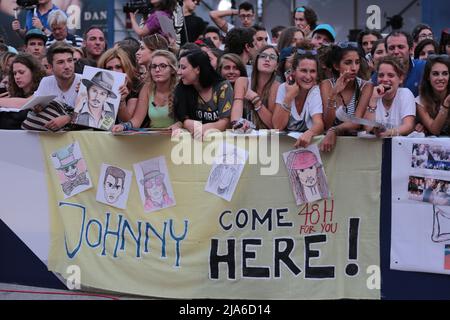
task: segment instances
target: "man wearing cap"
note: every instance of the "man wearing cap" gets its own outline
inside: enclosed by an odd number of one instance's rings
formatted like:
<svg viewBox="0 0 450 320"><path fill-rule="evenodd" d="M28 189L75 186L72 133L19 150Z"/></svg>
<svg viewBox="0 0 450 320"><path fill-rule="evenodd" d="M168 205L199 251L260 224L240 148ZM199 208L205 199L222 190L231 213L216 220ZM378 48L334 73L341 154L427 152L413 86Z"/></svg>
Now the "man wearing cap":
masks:
<svg viewBox="0 0 450 320"><path fill-rule="evenodd" d="M38 60L42 59L45 54L46 51L45 44L47 40L47 37L41 30L37 29L31 29L26 33L25 40L25 52L29 53L36 57Z"/></svg>
<svg viewBox="0 0 450 320"><path fill-rule="evenodd" d="M106 101L109 97L116 99L117 97L115 93L111 91L113 86L114 80L113 76L109 73L104 71L98 71L91 80L87 79L82 79L82 83L87 87L87 97L76 109L77 114L75 122L77 124L96 128L105 130L109 130L114 125L115 119L114 105Z"/></svg>
<svg viewBox="0 0 450 320"><path fill-rule="evenodd" d="M336 33L334 29L331 25L327 24L320 24L313 30L311 42L313 45L315 49L317 49L325 45L325 46L334 43L336 38Z"/></svg>

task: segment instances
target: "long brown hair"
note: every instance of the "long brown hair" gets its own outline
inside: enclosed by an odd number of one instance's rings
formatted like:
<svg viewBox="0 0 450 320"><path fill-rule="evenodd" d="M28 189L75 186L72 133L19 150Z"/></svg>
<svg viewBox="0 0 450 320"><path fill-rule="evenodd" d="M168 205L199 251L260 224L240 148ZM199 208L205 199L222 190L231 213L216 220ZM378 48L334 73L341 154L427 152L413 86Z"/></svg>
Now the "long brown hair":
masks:
<svg viewBox="0 0 450 320"><path fill-rule="evenodd" d="M17 97L26 98L32 95L37 89L41 80L45 75L41 65L39 61L35 57L30 54L26 53L21 53L14 58L12 65L9 71L9 77L8 90L10 97ZM27 93L24 92L22 88L19 88L16 83L14 77L13 67L15 63L19 63L27 67L31 71L32 75L32 82L31 91Z"/></svg>
<svg viewBox="0 0 450 320"><path fill-rule="evenodd" d="M260 73L258 69L258 63L261 53L269 49L273 49L278 57L279 57L278 51L275 46L267 45L258 50L257 56L252 65L253 69L251 79L251 89L256 92L257 90L258 78ZM268 105L269 97L272 84L276 81L277 69L276 67L269 79L264 86L262 91L261 100L267 107ZM253 112L253 118L258 128L266 128L266 126L260 118L257 112Z"/></svg>
<svg viewBox="0 0 450 320"><path fill-rule="evenodd" d="M441 56L437 56L430 59L428 59L425 65L424 70L422 81L419 88L420 97L422 101L426 103L426 110L431 117L436 118L440 105L444 102L440 100L439 96L435 95L430 79L431 71L434 64L439 63L443 64L447 66L447 69L450 73L450 59ZM450 79L447 84L447 95L450 94Z"/></svg>

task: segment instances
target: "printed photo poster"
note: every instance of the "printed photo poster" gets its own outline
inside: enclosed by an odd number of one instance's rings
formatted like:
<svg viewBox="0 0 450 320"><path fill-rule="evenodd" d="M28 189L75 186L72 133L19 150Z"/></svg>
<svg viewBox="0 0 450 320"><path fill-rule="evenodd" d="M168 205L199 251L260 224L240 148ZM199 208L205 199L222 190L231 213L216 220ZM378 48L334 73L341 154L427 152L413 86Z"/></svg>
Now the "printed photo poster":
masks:
<svg viewBox="0 0 450 320"><path fill-rule="evenodd" d="M161 156L144 161L133 165L141 199L145 212L148 213L171 207L176 205L175 199L167 167L164 156Z"/></svg>
<svg viewBox="0 0 450 320"><path fill-rule="evenodd" d="M93 186L89 174L87 166L80 149L78 142L75 142L52 153L50 157L57 174L65 199L69 198L73 196L89 189Z"/></svg>
<svg viewBox="0 0 450 320"><path fill-rule="evenodd" d="M438 144L418 143L414 143L412 147L410 174L408 180L408 198L412 200L431 203L437 205L446 206L450 206L450 148L444 145Z"/></svg>
<svg viewBox="0 0 450 320"><path fill-rule="evenodd" d="M117 115L120 102L119 87L125 83L126 74L92 67L85 66L82 77L79 93L76 102L75 110L76 116L74 123L80 125L108 131L111 129L115 122Z"/></svg>
<svg viewBox="0 0 450 320"><path fill-rule="evenodd" d="M131 186L133 173L131 171L120 168L116 166L106 164L102 164L98 185L96 200L107 205L122 209L126 209L127 202Z"/></svg>
<svg viewBox="0 0 450 320"><path fill-rule="evenodd" d="M284 153L283 157L288 173L290 183L297 205L314 202L323 199L329 198L330 195L327 180L318 147L314 144L307 147L294 150Z"/></svg>
<svg viewBox="0 0 450 320"><path fill-rule="evenodd" d="M448 245L450 245L450 139L444 138L403 138L399 137L392 140L392 220L391 243L391 268L397 270L426 272L450 274Z"/></svg>
<svg viewBox="0 0 450 320"><path fill-rule="evenodd" d="M213 194L230 202L232 198L241 176L248 157L248 152L231 144L224 143L223 145L219 147L219 151L214 161L204 190Z"/></svg>

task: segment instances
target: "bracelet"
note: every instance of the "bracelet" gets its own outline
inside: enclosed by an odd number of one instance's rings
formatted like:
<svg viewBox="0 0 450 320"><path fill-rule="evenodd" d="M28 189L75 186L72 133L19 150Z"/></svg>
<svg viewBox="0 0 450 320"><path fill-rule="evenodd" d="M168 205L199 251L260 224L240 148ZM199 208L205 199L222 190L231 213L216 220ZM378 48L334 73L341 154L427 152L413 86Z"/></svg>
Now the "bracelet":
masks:
<svg viewBox="0 0 450 320"><path fill-rule="evenodd" d="M377 108L375 107L371 107L370 104L367 108L367 110L371 113L375 113L375 112Z"/></svg>
<svg viewBox="0 0 450 320"><path fill-rule="evenodd" d="M258 112L263 106L263 105L261 102L257 108L255 105L254 110L256 112Z"/></svg>
<svg viewBox="0 0 450 320"><path fill-rule="evenodd" d="M331 127L326 131L328 132L332 132L336 134L337 135L338 135L337 130L337 128L335 127Z"/></svg>
<svg viewBox="0 0 450 320"><path fill-rule="evenodd" d="M124 129L124 131L129 131L133 129L133 125L131 121L127 121L127 122L122 123L122 125Z"/></svg>
<svg viewBox="0 0 450 320"><path fill-rule="evenodd" d="M442 105L441 106L439 109L439 113L445 114L449 112L449 108L447 108Z"/></svg>
<svg viewBox="0 0 450 320"><path fill-rule="evenodd" d="M287 104L283 102L281 105L281 106L285 111L290 112L291 112L292 105L291 107L291 105L287 105Z"/></svg>
<svg viewBox="0 0 450 320"><path fill-rule="evenodd" d="M258 96L255 97L255 98L251 100L252 105L253 104L256 104L257 102L261 100L262 99Z"/></svg>
<svg viewBox="0 0 450 320"><path fill-rule="evenodd" d="M234 100L239 100L244 101L244 98L234 98Z"/></svg>
<svg viewBox="0 0 450 320"><path fill-rule="evenodd" d="M337 103L335 99L328 98L328 108L331 109L337 109ZM332 106L330 106L330 102L332 101L334 102Z"/></svg>

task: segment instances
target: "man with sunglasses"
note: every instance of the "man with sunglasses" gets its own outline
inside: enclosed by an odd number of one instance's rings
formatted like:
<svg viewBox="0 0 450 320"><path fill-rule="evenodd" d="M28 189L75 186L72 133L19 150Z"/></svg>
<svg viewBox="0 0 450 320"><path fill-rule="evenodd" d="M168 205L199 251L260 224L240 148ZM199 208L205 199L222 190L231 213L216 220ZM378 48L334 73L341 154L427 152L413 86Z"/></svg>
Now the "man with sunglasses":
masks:
<svg viewBox="0 0 450 320"><path fill-rule="evenodd" d="M242 27L246 28L250 28L254 24L255 18L255 12L254 8L252 4L248 2L244 2L239 5L238 10L234 9L219 11L221 10L215 10L210 12L210 17L223 33L224 37L227 32L228 32L234 28L235 26L229 23L225 19L225 17L236 15L238 15L241 21Z"/></svg>

